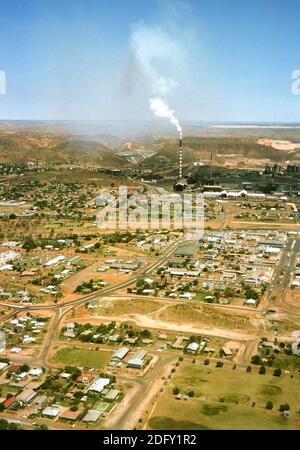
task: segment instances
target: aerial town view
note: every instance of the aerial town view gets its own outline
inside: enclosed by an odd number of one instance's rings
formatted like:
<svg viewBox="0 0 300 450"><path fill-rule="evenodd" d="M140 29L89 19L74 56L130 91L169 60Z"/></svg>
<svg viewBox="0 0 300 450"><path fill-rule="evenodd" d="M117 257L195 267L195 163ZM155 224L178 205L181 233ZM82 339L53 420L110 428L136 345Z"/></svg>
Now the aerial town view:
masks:
<svg viewBox="0 0 300 450"><path fill-rule="evenodd" d="M2 0L0 16L0 171L0 430L126 430L153 432L192 430L300 430L300 31L298 24L300 5L297 0L210 1L64 0L58 1Z"/></svg>

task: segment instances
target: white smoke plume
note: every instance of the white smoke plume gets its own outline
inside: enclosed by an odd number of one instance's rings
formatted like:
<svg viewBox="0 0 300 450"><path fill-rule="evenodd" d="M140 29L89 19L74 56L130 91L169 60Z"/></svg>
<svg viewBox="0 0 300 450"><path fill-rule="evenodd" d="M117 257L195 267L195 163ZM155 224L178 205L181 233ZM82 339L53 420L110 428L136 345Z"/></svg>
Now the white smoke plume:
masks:
<svg viewBox="0 0 300 450"><path fill-rule="evenodd" d="M152 96L149 100L149 105L151 110L155 116L160 117L168 118L170 122L174 125L182 139L182 128L172 109L168 105L167 98L174 90L177 86L177 82L171 78L160 74L161 67L167 67L174 71L176 68L176 64L181 58L180 54L181 50L174 39L172 39L168 33L159 26L147 26L142 24L136 27L131 34L131 47L136 61L149 82Z"/></svg>
<svg viewBox="0 0 300 450"><path fill-rule="evenodd" d="M182 139L182 128L180 125L179 121L174 114L174 111L170 109L168 105L160 98L159 97L155 97L150 99L149 100L150 109L152 110L155 116L168 118L173 125L175 125L176 128L179 133L180 139Z"/></svg>

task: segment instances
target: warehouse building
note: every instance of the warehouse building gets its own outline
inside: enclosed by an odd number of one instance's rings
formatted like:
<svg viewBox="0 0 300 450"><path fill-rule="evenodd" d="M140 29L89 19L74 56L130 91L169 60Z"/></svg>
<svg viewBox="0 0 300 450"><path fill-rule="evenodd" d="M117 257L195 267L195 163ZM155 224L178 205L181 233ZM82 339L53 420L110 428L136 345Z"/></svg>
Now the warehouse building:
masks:
<svg viewBox="0 0 300 450"><path fill-rule="evenodd" d="M17 395L16 400L22 405L28 405L34 398L37 394L34 390L30 389L26 389L21 392L21 393Z"/></svg>
<svg viewBox="0 0 300 450"><path fill-rule="evenodd" d="M132 368L136 368L140 369L144 367L146 361L147 351L140 349L142 350L137 351L133 356L128 362L127 367Z"/></svg>
<svg viewBox="0 0 300 450"><path fill-rule="evenodd" d="M114 353L112 357L112 361L117 362L119 362L123 360L128 353L129 351L129 349L125 347L121 347Z"/></svg>

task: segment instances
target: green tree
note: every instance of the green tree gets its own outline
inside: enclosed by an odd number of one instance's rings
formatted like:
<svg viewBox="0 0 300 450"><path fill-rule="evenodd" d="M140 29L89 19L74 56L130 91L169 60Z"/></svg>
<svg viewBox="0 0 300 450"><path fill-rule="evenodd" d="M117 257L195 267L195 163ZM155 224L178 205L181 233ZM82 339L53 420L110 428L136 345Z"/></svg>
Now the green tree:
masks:
<svg viewBox="0 0 300 450"><path fill-rule="evenodd" d="M22 247L27 250L31 250L37 247L37 246L32 237L30 236L26 238L25 239L23 243Z"/></svg>
<svg viewBox="0 0 300 450"><path fill-rule="evenodd" d="M20 429L20 427L15 423L10 423L6 420L4 419L0 419L0 430L13 430Z"/></svg>
<svg viewBox="0 0 300 450"><path fill-rule="evenodd" d="M281 412L286 411L290 411L290 407L289 404L281 404L279 408L280 413Z"/></svg>
<svg viewBox="0 0 300 450"><path fill-rule="evenodd" d="M272 410L273 408L273 402L271 401L267 401L266 405L266 409L268 410Z"/></svg>
<svg viewBox="0 0 300 450"><path fill-rule="evenodd" d="M252 355L251 362L251 363L257 365L261 363L261 359L259 355L254 355L253 357Z"/></svg>
<svg viewBox="0 0 300 450"><path fill-rule="evenodd" d="M147 338L147 339L151 338L151 332L149 330L145 329L143 331L142 329L141 335L143 338Z"/></svg>
<svg viewBox="0 0 300 450"><path fill-rule="evenodd" d="M64 370L65 373L70 373L71 375L71 379L74 380L79 376L81 375L81 370L76 367L68 366L66 366Z"/></svg>
<svg viewBox="0 0 300 450"><path fill-rule="evenodd" d="M259 370L259 374L265 374L266 372L266 368L263 366L261 366Z"/></svg>
<svg viewBox="0 0 300 450"><path fill-rule="evenodd" d="M280 377L281 375L281 369L280 368L276 368L273 373L273 376Z"/></svg>
<svg viewBox="0 0 300 450"><path fill-rule="evenodd" d="M42 430L45 431L49 429L47 425L41 424L42 425L38 425L36 429L38 430Z"/></svg>

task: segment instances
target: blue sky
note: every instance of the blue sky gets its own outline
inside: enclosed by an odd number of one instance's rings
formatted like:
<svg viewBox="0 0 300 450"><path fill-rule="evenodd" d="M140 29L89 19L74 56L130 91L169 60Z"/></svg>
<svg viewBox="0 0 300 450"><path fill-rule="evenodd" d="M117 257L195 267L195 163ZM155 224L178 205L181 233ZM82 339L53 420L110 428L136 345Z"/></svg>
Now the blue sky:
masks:
<svg viewBox="0 0 300 450"><path fill-rule="evenodd" d="M157 27L173 39L181 53L182 60L175 55L157 65L163 76L171 76L177 84L168 102L181 120L223 121L289 121L300 122L300 97L291 94L292 72L300 67L300 29L299 25L300 5L299 0L197 0L188 2L171 0L30 0L0 0L0 70L6 71L6 95L0 96L0 119L87 120L148 120L152 118L148 106L149 82L136 63L130 47L131 34L137 25L153 28Z"/></svg>

